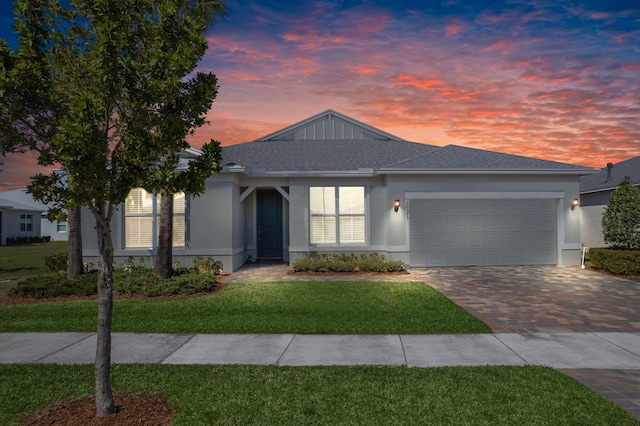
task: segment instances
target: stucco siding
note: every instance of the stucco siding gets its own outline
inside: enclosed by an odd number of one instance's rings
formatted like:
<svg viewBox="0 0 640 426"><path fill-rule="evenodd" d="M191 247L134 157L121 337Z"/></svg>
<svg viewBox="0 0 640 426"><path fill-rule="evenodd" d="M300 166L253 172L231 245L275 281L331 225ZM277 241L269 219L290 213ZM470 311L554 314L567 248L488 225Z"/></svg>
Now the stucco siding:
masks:
<svg viewBox="0 0 640 426"><path fill-rule="evenodd" d="M2 245L6 244L7 238L32 237L41 237L41 228L40 211L2 210L2 229L0 229L1 241ZM20 216L21 214L31 215L32 231L20 231L20 225L21 221Z"/></svg>
<svg viewBox="0 0 640 426"><path fill-rule="evenodd" d="M592 206L581 206L580 210L581 218L581 234L582 244L586 247L590 248L597 247L604 247L605 243L603 238L601 220L602 222L602 215L604 211L604 205L594 205Z"/></svg>

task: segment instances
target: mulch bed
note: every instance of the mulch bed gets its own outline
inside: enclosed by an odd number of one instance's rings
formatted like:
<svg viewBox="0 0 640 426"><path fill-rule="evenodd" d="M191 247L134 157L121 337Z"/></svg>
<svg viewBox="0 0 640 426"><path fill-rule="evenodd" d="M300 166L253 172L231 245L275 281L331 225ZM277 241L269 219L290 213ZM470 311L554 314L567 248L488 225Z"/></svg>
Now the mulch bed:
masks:
<svg viewBox="0 0 640 426"><path fill-rule="evenodd" d="M174 407L166 398L161 395L148 392L137 393L125 392L115 392L114 396L117 412L108 416L97 418L96 413L95 397L91 395L55 402L47 406L32 412L21 418L19 424L23 426L42 426L46 425L67 426L124 426L143 425L166 426L171 425L174 413Z"/></svg>
<svg viewBox="0 0 640 426"><path fill-rule="evenodd" d="M97 300L97 295L85 296L66 296L47 298L42 298L38 299L31 297L19 297L6 294L2 294L0 297L0 305L7 304L30 304L37 303L60 302L87 300ZM222 282L218 282L213 290L207 292L203 292L185 295L176 295L156 296L152 297L133 294L135 295L113 294L113 300L157 300L180 299L206 296L215 294L221 291L227 284Z"/></svg>

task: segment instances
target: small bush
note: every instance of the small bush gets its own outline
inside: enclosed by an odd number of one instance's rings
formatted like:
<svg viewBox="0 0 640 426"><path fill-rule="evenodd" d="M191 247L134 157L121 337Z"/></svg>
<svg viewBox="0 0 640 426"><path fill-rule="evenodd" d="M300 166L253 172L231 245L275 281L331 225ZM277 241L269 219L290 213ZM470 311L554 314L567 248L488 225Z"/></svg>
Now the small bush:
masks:
<svg viewBox="0 0 640 426"><path fill-rule="evenodd" d="M199 274L212 275L219 275L223 268L223 265L221 261L216 261L210 258L203 258L199 259L193 258L193 269L197 270Z"/></svg>
<svg viewBox="0 0 640 426"><path fill-rule="evenodd" d="M51 236L38 237L40 236L25 236L23 237L8 237L6 240L6 245L12 245L29 244L47 242L51 241Z"/></svg>
<svg viewBox="0 0 640 426"><path fill-rule="evenodd" d="M313 271L348 272L360 271L367 272L379 272L383 273L390 272L399 272L405 270L403 261L388 261L385 256L377 253L371 253L358 256L351 254L321 254L316 257L309 255L305 258L299 259L294 262L293 268L295 272Z"/></svg>
<svg viewBox="0 0 640 426"><path fill-rule="evenodd" d="M589 258L591 266L595 268L604 270L617 275L640 275L640 250L622 250L603 248L591 248L589 251Z"/></svg>
<svg viewBox="0 0 640 426"><path fill-rule="evenodd" d="M10 290L10 294L20 297L32 297L38 299L55 297L78 296L90 296L97 293L97 274L84 274L75 280L69 280L63 275L46 275L29 278L18 283L15 287Z"/></svg>
<svg viewBox="0 0 640 426"><path fill-rule="evenodd" d="M137 260L133 256L129 256L127 260L125 260L121 266L121 269L131 272L138 271L143 271L148 270L151 266L150 267L151 260L150 262L150 257L146 256L137 258Z"/></svg>
<svg viewBox="0 0 640 426"><path fill-rule="evenodd" d="M65 273L68 267L68 255L65 251L60 253L54 254L50 256L45 256L45 265L47 269L51 272L58 273Z"/></svg>
<svg viewBox="0 0 640 426"><path fill-rule="evenodd" d="M152 268L126 262L124 266L114 271L113 277L114 281L114 294L129 295L139 295L150 297L176 295L186 295L212 291L217 286L217 277L210 272L201 273L195 269L179 268L179 273L168 280L155 275ZM67 280L65 275L48 275L31 278L18 283L15 287L10 290L11 294L18 297L32 297L37 299L57 297L76 296L89 296L97 294L97 272L84 273L77 280ZM211 261L210 266L206 271L216 270L218 263Z"/></svg>
<svg viewBox="0 0 640 426"><path fill-rule="evenodd" d="M193 271L167 279L162 278L154 274L152 269L131 271L121 270L114 272L114 292L118 294L131 295L140 295L151 297L166 295L186 295L210 291L215 288L217 282L217 278L202 274Z"/></svg>

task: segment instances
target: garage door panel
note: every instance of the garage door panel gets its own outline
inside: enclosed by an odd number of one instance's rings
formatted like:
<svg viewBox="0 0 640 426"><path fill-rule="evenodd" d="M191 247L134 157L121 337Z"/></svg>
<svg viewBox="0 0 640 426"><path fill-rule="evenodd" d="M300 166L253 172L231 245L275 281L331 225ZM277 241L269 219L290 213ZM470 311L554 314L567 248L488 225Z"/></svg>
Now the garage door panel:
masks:
<svg viewBox="0 0 640 426"><path fill-rule="evenodd" d="M438 231L445 232L447 228L447 220L445 216L441 217L435 216L425 224L424 228L425 228L430 231Z"/></svg>
<svg viewBox="0 0 640 426"><path fill-rule="evenodd" d="M531 264L557 264L557 235L556 200L477 200L412 200L410 207L410 239L411 251L410 260L412 266L508 265Z"/></svg>
<svg viewBox="0 0 640 426"><path fill-rule="evenodd" d="M465 231L465 221L463 217L459 217L453 216L455 217L449 217L446 222L446 228L442 229L444 230L442 231L447 230L451 232L461 232Z"/></svg>

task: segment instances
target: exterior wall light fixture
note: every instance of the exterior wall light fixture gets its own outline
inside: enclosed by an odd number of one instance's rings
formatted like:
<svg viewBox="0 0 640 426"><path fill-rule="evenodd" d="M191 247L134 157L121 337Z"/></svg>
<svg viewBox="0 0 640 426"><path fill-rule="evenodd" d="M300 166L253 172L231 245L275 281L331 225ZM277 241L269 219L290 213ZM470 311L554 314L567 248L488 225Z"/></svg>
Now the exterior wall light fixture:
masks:
<svg viewBox="0 0 640 426"><path fill-rule="evenodd" d="M398 212L400 205L400 201L401 200L398 199L394 200L394 211L397 212Z"/></svg>
<svg viewBox="0 0 640 426"><path fill-rule="evenodd" d="M578 198L574 198L571 202L571 210L573 211L579 204L579 200Z"/></svg>

